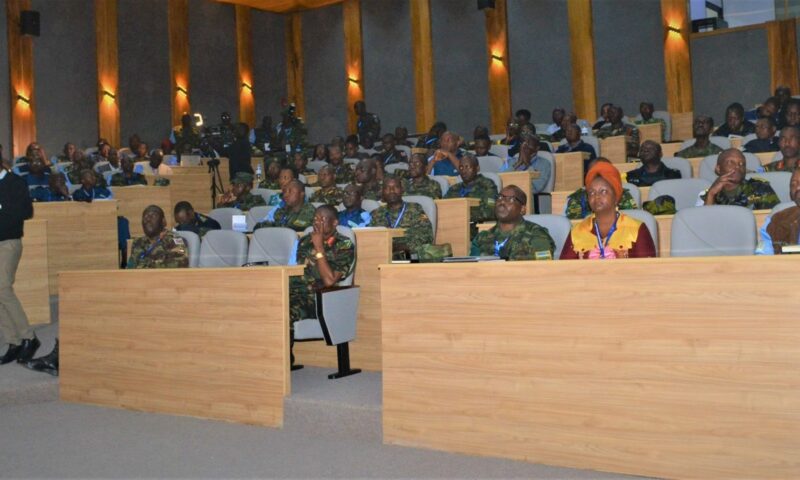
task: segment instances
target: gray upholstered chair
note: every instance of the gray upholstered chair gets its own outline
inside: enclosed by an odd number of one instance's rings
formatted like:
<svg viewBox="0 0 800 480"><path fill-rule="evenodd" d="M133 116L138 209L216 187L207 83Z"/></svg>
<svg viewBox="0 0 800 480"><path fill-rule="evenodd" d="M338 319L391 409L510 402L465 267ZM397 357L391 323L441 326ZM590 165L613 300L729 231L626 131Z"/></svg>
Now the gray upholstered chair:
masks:
<svg viewBox="0 0 800 480"><path fill-rule="evenodd" d="M537 214L535 215L525 215L524 219L547 229L549 234L555 243L554 259L559 258L566 239L570 232L572 225L569 219L562 215L544 214Z"/></svg>
<svg viewBox="0 0 800 480"><path fill-rule="evenodd" d="M199 262L201 239L196 233L189 231L177 231L176 234L182 238L186 244L189 257L189 267L192 268L198 267Z"/></svg>
<svg viewBox="0 0 800 480"><path fill-rule="evenodd" d="M433 199L427 196L415 195L411 195L407 196L403 196L403 200L407 202L416 203L421 206L431 222L435 243L435 237L437 225L437 208Z"/></svg>
<svg viewBox="0 0 800 480"><path fill-rule="evenodd" d="M687 160L683 158L679 157L663 157L662 162L669 168L674 169L680 171L682 179L688 179L692 178L692 168L691 163Z"/></svg>
<svg viewBox="0 0 800 480"><path fill-rule="evenodd" d="M756 224L755 219L751 211L745 207L716 205L682 209L673 218L671 237L671 256L676 257L699 256L720 256L753 255L756 245Z"/></svg>
<svg viewBox="0 0 800 480"><path fill-rule="evenodd" d="M696 206L699 194L710 187L711 182L700 178L681 179L670 179L657 182L650 187L649 198L651 200L663 195L671 195L675 200L676 211Z"/></svg>
<svg viewBox="0 0 800 480"><path fill-rule="evenodd" d="M621 212L624 214L634 218L644 223L647 227L654 244L657 257L659 251L658 224L655 217L647 211L639 209L633 210L625 210Z"/></svg>
<svg viewBox="0 0 800 480"><path fill-rule="evenodd" d="M236 208L226 207L219 208L215 208L208 213L208 217L212 218L218 222L223 230L232 230L232 219L233 215L242 215L243 213L240 209Z"/></svg>
<svg viewBox="0 0 800 480"><path fill-rule="evenodd" d="M270 227L258 229L254 232L250 241L247 258L247 263L251 263L268 262L269 265L288 265L294 259L290 258L295 243L298 239L297 233L292 229L281 227Z"/></svg>
<svg viewBox="0 0 800 480"><path fill-rule="evenodd" d="M717 175L715 171L718 155L711 155L704 157L700 164L699 169L698 177L712 182L717 179ZM764 170L758 158L751 154L745 154L746 166L746 170L750 172L758 172Z"/></svg>
<svg viewBox="0 0 800 480"><path fill-rule="evenodd" d="M240 267L246 263L248 247L248 243L246 235L242 233L229 230L213 230L206 233L201 242L200 250L199 267Z"/></svg>
<svg viewBox="0 0 800 480"><path fill-rule="evenodd" d="M758 178L768 181L779 198L781 202L791 202L790 191L790 185L791 173L789 172L777 171L775 172L771 172L751 173L747 174L747 178Z"/></svg>
<svg viewBox="0 0 800 480"><path fill-rule="evenodd" d="M481 173L486 173L488 172L495 173L499 173L504 164L504 162L502 158L495 156L488 155L484 156L477 157Z"/></svg>

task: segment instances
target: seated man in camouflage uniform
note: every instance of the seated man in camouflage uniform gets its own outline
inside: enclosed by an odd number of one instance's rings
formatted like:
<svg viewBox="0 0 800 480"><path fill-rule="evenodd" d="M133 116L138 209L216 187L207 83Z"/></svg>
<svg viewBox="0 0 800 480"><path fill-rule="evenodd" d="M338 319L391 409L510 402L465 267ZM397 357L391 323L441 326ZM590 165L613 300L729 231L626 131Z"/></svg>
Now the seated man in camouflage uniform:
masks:
<svg viewBox="0 0 800 480"><path fill-rule="evenodd" d="M273 160L268 163L265 177L259 182L258 187L259 188L275 190L280 190L279 175L280 175L281 167L279 161Z"/></svg>
<svg viewBox="0 0 800 480"><path fill-rule="evenodd" d="M661 141L666 142L666 122L662 119L653 117L654 109L653 103L649 102L641 102L639 109L642 119L633 121L635 125L660 124L661 128Z"/></svg>
<svg viewBox="0 0 800 480"><path fill-rule="evenodd" d="M361 187L355 184L348 184L344 190L344 197L342 202L345 209L338 213L339 224L350 228L359 227L364 227L369 225L371 221L371 214L362 208L362 194Z"/></svg>
<svg viewBox="0 0 800 480"><path fill-rule="evenodd" d="M535 260L552 259L556 248L554 242L547 229L522 219L526 211L527 195L518 186L507 186L501 191L497 198L495 206L495 215L497 219L497 224L489 230L479 232L472 242L470 254L485 256L492 255L509 260Z"/></svg>
<svg viewBox="0 0 800 480"><path fill-rule="evenodd" d="M382 137L382 145L383 149L380 153L383 165L389 165L395 163L407 163L408 159L405 153L396 148L397 143L394 134L388 133Z"/></svg>
<svg viewBox="0 0 800 480"><path fill-rule="evenodd" d="M297 320L316 318L316 291L335 286L338 282L346 278L355 270L355 246L351 240L337 232L338 221L336 209L326 204L317 208L313 216L313 231L299 239L294 265L304 265L304 272L302 277L295 276L290 278L290 319L292 327ZM292 353L292 365L295 358ZM294 339L292 334L292 345Z"/></svg>
<svg viewBox="0 0 800 480"><path fill-rule="evenodd" d="M742 152L734 148L725 150L719 154L715 171L718 177L707 191L700 193L696 206L709 205L736 205L746 207L752 210L770 209L780 202L778 197L768 182L762 179L754 178L746 179L746 161Z"/></svg>
<svg viewBox="0 0 800 480"><path fill-rule="evenodd" d="M630 158L635 158L639 151L639 133L637 128L633 125L627 124L623 122L623 109L619 106L614 105L609 108L609 123L599 129L596 134L596 138L603 139L618 136L626 136L626 155Z"/></svg>
<svg viewBox="0 0 800 480"><path fill-rule="evenodd" d="M193 124L193 120L192 116L188 114L184 114L181 118L181 126L177 127L171 132L170 139L171 144L174 145L174 152L187 153L191 153L193 149L197 149L200 148L201 139L200 134Z"/></svg>
<svg viewBox="0 0 800 480"><path fill-rule="evenodd" d="M312 204L305 202L305 188L303 184L297 180L293 180L283 188L284 205L272 210L268 215L266 220L260 222L255 225L254 229L265 227L285 227L300 232L304 231L308 227L312 225L315 210Z"/></svg>
<svg viewBox="0 0 800 480"><path fill-rule="evenodd" d="M779 146L782 158L764 166L764 170L768 172L775 171L781 171L792 172L796 169L800 155L800 128L793 126L788 126L781 129L779 141Z"/></svg>
<svg viewBox="0 0 800 480"><path fill-rule="evenodd" d="M336 184L344 184L353 182L355 178L352 168L348 165L343 163L344 159L341 148L337 145L331 145L329 148L329 164L334 170Z"/></svg>
<svg viewBox="0 0 800 480"><path fill-rule="evenodd" d="M335 206L342 202L344 198L344 191L337 186L335 182L335 176L333 167L326 165L319 170L318 175L318 183L320 188L310 197L310 202L315 203L323 203Z"/></svg>
<svg viewBox="0 0 800 480"><path fill-rule="evenodd" d="M581 187L567 197L566 209L565 213L568 219L583 219L592 213L591 209L589 205L585 187ZM623 210L630 209L637 209L638 206L630 193L629 189L623 189L623 193L620 201L618 204L619 209ZM596 162L609 162L609 160L603 157L599 157L588 164L588 169L592 168Z"/></svg>
<svg viewBox="0 0 800 480"><path fill-rule="evenodd" d="M127 269L156 268L185 268L189 266L189 260L186 247L181 237L166 229L166 222L163 210L159 206L151 205L143 210L142 219L143 236L133 241L131 252L127 265Z"/></svg>
<svg viewBox="0 0 800 480"><path fill-rule="evenodd" d="M300 175L313 175L318 173L308 166L308 159L303 152L295 152L292 165L295 171Z"/></svg>
<svg viewBox="0 0 800 480"><path fill-rule="evenodd" d="M675 153L676 157L691 158L703 157L720 153L723 149L710 142L709 138L713 129L713 118L705 115L701 115L694 118L693 129L693 135L696 142L688 147Z"/></svg>
<svg viewBox="0 0 800 480"><path fill-rule="evenodd" d="M408 177L403 180L403 188L406 195L421 195L436 199L442 198L442 189L440 184L426 175L428 162L425 153L413 153L409 162Z"/></svg>
<svg viewBox="0 0 800 480"><path fill-rule="evenodd" d="M120 161L121 168L121 172L113 174L110 181L111 186L122 186L143 185L147 185L147 181L144 175L134 172L134 162L129 156L123 156Z"/></svg>
<svg viewBox="0 0 800 480"><path fill-rule="evenodd" d="M237 208L245 212L256 206L265 206L266 202L261 195L253 195L251 192L253 181L253 175L246 172L238 172L231 182L231 188L221 198L217 204L217 208Z"/></svg>
<svg viewBox="0 0 800 480"><path fill-rule="evenodd" d="M767 217L763 225L759 230L760 237L756 254L767 255L782 254L783 246L797 245L800 241L800 169L794 169L790 181L790 197L795 205Z"/></svg>
<svg viewBox="0 0 800 480"><path fill-rule="evenodd" d="M190 231L195 233L202 238L208 231L221 229L221 225L214 219L202 214L195 212L192 205L187 201L180 201L174 206L175 231Z"/></svg>
<svg viewBox="0 0 800 480"><path fill-rule="evenodd" d="M472 154L466 154L461 160L458 170L461 176L462 182L452 185L445 196L445 198L475 198L480 200L480 204L470 208L470 223L478 223L490 220L494 220L494 215L495 199L498 193L496 183L480 174L480 168L477 160Z"/></svg>
<svg viewBox="0 0 800 480"><path fill-rule="evenodd" d="M393 239L393 252L414 253L424 246L433 242L433 231L431 223L427 215L419 204L405 202L402 197L404 193L401 180L390 176L383 182L383 200L386 204L373 211L371 215L372 219L369 226L374 227L399 228L406 229L403 237Z"/></svg>
<svg viewBox="0 0 800 480"><path fill-rule="evenodd" d="M379 200L382 196L383 189L382 182L377 179L377 165L376 160L372 158L368 158L360 161L355 170L355 182L361 186L364 198L372 200Z"/></svg>
<svg viewBox="0 0 800 480"><path fill-rule="evenodd" d="M681 178L681 173L677 170L668 168L662 161L662 149L661 145L651 140L646 140L641 146L639 156L642 162L642 166L634 170L628 172L626 178L627 182L640 187L648 187L659 181L667 179L677 179Z"/></svg>

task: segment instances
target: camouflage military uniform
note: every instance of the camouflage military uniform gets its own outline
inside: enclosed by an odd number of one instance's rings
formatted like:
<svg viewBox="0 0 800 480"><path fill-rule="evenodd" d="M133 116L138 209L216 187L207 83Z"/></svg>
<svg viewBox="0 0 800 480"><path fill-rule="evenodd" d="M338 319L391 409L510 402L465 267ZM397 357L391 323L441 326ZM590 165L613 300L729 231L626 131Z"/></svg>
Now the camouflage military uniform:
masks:
<svg viewBox="0 0 800 480"><path fill-rule="evenodd" d="M361 185L364 200L365 199L380 201L382 197L383 182L376 182L371 185Z"/></svg>
<svg viewBox="0 0 800 480"><path fill-rule="evenodd" d="M189 266L189 261L187 249L182 238L176 234L165 230L155 244L152 244L149 238L145 236L140 237L133 241L131 252L127 265L127 269L158 268L185 268Z"/></svg>
<svg viewBox="0 0 800 480"><path fill-rule="evenodd" d="M567 197L566 216L570 219L583 219L592 212L589 206L585 188L581 187ZM628 189L623 189L622 197L618 205L621 210L637 209L638 206L630 193Z"/></svg>
<svg viewBox="0 0 800 480"><path fill-rule="evenodd" d="M115 187L120 186L147 185L147 181L144 175L134 172L133 172L130 177L125 177L124 173L115 173L111 178L110 184Z"/></svg>
<svg viewBox="0 0 800 480"><path fill-rule="evenodd" d="M281 147L285 147L286 143L290 145L293 151L301 151L305 145L307 130L302 119L298 117L295 117L290 125L284 126L281 122L276 128L276 137L277 142Z"/></svg>
<svg viewBox="0 0 800 480"><path fill-rule="evenodd" d="M281 190L280 186L277 179L273 180L268 178L264 178L258 184L258 188L276 190Z"/></svg>
<svg viewBox="0 0 800 480"><path fill-rule="evenodd" d="M422 177L422 181L418 184L411 179L403 179L403 189L406 195L420 195L429 197L434 199L438 199L442 198L442 192L441 185L436 181L428 177Z"/></svg>
<svg viewBox="0 0 800 480"><path fill-rule="evenodd" d="M301 232L312 225L316 209L309 203L304 203L298 211L294 212L288 210L286 206L280 207L276 210L272 216L272 220L267 219L255 225L254 229L265 227L284 227L292 229L296 231Z"/></svg>
<svg viewBox="0 0 800 480"><path fill-rule="evenodd" d="M473 240L471 248L471 255L495 255L510 260L532 260L553 259L555 244L547 229L534 223L522 220L511 232L502 232L497 225L486 231L479 232Z"/></svg>
<svg viewBox="0 0 800 480"><path fill-rule="evenodd" d="M759 178L751 178L746 180L730 193L723 191L717 194L714 200L716 205L733 205L742 206L754 210L770 209L780 202L779 198L767 181ZM701 194L700 198L704 203L707 197L707 190Z"/></svg>
<svg viewBox="0 0 800 480"><path fill-rule="evenodd" d="M154 186L169 186L170 184L170 180L164 177L158 177L154 178Z"/></svg>
<svg viewBox="0 0 800 480"><path fill-rule="evenodd" d="M452 185L445 196L445 198L475 198L480 199L480 205L470 208L470 222L477 223L495 219L494 210L495 203L498 192L496 184L491 180L479 174L473 181L471 185L466 185L462 182Z"/></svg>
<svg viewBox="0 0 800 480"><path fill-rule="evenodd" d="M74 165L70 165L64 168L64 173L66 174L68 182L72 185L81 185L80 171L82 170L76 169ZM96 174L97 186L103 187L107 186L105 176L100 174Z"/></svg>
<svg viewBox="0 0 800 480"><path fill-rule="evenodd" d="M666 141L666 136L665 138L666 130L666 123L663 119L652 117L648 120L638 120L634 121L634 125L661 124L661 141L662 143Z"/></svg>
<svg viewBox="0 0 800 480"><path fill-rule="evenodd" d="M220 224L215 220L205 215L195 212L195 218L190 224L179 224L175 226L175 231L189 231L195 233L202 238L207 233L212 230L217 230L221 229Z"/></svg>
<svg viewBox="0 0 800 480"><path fill-rule="evenodd" d="M371 212L371 221L369 226L374 227L400 228L405 229L405 236L400 238L393 239L395 251L404 244L413 252L421 248L425 245L433 243L433 232L431 222L420 205L415 203L404 202L403 207L397 211L391 211L386 204ZM402 218L398 218L402 211Z"/></svg>
<svg viewBox="0 0 800 480"><path fill-rule="evenodd" d="M316 312L315 291L324 287L317 265L317 260L314 256L314 248L310 234L300 239L297 249L296 264L306 266L302 277L295 276L290 278L290 317L292 324L298 320L317 317ZM336 232L325 244L324 253L328 263L334 272L341 274L341 279L345 279L353 272L355 265L355 247L350 239Z"/></svg>
<svg viewBox="0 0 800 480"><path fill-rule="evenodd" d="M252 208L258 206L266 206L267 204L263 197L260 195L255 195L250 192L247 192L242 200L235 199L231 202L218 204L217 208L237 208L244 212L248 211Z"/></svg>
<svg viewBox="0 0 800 480"><path fill-rule="evenodd" d="M723 149L713 143L709 142L708 146L704 148L699 148L694 145L692 145L682 150L678 151L675 155L676 157L689 158L694 158L703 157L711 155L719 154Z"/></svg>
<svg viewBox="0 0 800 480"><path fill-rule="evenodd" d="M335 206L342 202L344 197L344 191L336 186L335 185L330 187L321 188L312 195L309 201L316 204L317 202Z"/></svg>
<svg viewBox="0 0 800 480"><path fill-rule="evenodd" d="M183 133L183 127L177 127L173 132L174 143L176 151L180 150L182 152L190 152L194 149L200 148L201 140L200 133L193 127L191 131Z"/></svg>
<svg viewBox="0 0 800 480"><path fill-rule="evenodd" d="M778 171L793 172L795 168L790 168L783 159L769 163L763 166L765 172L774 172ZM794 166L800 165L800 162Z"/></svg>
<svg viewBox="0 0 800 480"><path fill-rule="evenodd" d="M353 183L355 179L354 171L350 165L346 164L342 164L337 167L333 167L335 175L335 183L340 184Z"/></svg>
<svg viewBox="0 0 800 480"><path fill-rule="evenodd" d="M611 137L624 135L626 138L626 151L627 157L637 157L639 149L639 134L638 130L634 125L624 124L620 127L615 127L609 124L602 127L597 131L596 136L599 139L603 139Z"/></svg>

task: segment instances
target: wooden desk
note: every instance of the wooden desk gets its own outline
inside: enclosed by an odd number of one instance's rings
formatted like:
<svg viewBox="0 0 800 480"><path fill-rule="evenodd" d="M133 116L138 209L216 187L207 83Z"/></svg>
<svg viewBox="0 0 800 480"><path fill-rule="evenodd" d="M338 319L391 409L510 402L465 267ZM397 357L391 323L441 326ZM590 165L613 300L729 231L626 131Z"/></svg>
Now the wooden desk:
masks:
<svg viewBox="0 0 800 480"><path fill-rule="evenodd" d="M661 143L662 151L662 157L674 157L677 152L681 150L682 142L672 142L670 143Z"/></svg>
<svg viewBox="0 0 800 480"><path fill-rule="evenodd" d="M318 179L318 175L317 174L311 175L313 174L307 174L309 175L305 175L307 183L309 186L317 183Z"/></svg>
<svg viewBox="0 0 800 480"><path fill-rule="evenodd" d="M180 201L189 201L197 212L204 213L208 213L212 208L211 193L210 189L211 185L211 176L207 173L196 173L192 174L185 174L165 176L165 178L169 178L170 184L171 206ZM155 178L152 176L147 176L148 183L152 184ZM200 168L198 167L182 167L185 168ZM229 188L226 183L223 188Z"/></svg>
<svg viewBox="0 0 800 480"><path fill-rule="evenodd" d="M743 137L729 137L729 139L731 143L731 148L734 148L739 149L742 147L742 143Z"/></svg>
<svg viewBox="0 0 800 480"><path fill-rule="evenodd" d="M62 272L60 295L60 394L62 400L136 410L192 416L274 427L282 427L284 396L290 394L288 277L302 274L302 266L216 269L169 269L73 272ZM97 295L98 286L102 286L103 294Z"/></svg>
<svg viewBox="0 0 800 480"><path fill-rule="evenodd" d="M131 236L134 238L143 235L141 223L142 214L145 208L150 205L158 205L164 212L168 226L174 224L173 205L171 195L171 187L153 186L132 186L128 187L112 187L114 197L118 203L118 214L125 217L129 220Z"/></svg>
<svg viewBox="0 0 800 480"><path fill-rule="evenodd" d="M600 151L599 156L605 157L613 163L626 163L627 159L627 151L626 138L623 134L618 136L610 137L603 139L599 139L599 143Z"/></svg>
<svg viewBox="0 0 800 480"><path fill-rule="evenodd" d="M456 198L452 199L437 199L435 202L437 209L437 225L435 239L436 244L450 243L453 251L453 255L458 256L468 255L470 248L470 231L469 227L470 219L470 207L477 206L481 203L478 199L470 198Z"/></svg>
<svg viewBox="0 0 800 480"><path fill-rule="evenodd" d="M33 219L25 221L22 242L23 247L21 259L16 274L14 289L31 324L43 324L50 323L49 283L47 245L47 220Z"/></svg>
<svg viewBox="0 0 800 480"><path fill-rule="evenodd" d="M34 204L34 219L47 220L47 248L50 295L56 295L58 291L58 280L57 275L60 271L71 270L113 269L118 267L117 200L88 202L51 202ZM102 287L95 284L95 288Z"/></svg>
<svg viewBox="0 0 800 480"><path fill-rule="evenodd" d="M709 257L678 259L636 259L613 262L506 262L448 265L381 265L383 324L383 430L385 443L548 464L666 478L800 478L800 368L800 324L796 320L797 301L786 296L786 286L800 283L800 257ZM532 279L548 279L525 289Z"/></svg>
<svg viewBox="0 0 800 480"><path fill-rule="evenodd" d="M774 159L775 155L779 152L765 152L761 153L758 153L754 154L760 161L762 165L765 165L771 163Z"/></svg>
<svg viewBox="0 0 800 480"><path fill-rule="evenodd" d="M705 157L694 157L692 158L688 158L686 159L690 164L692 168L693 178L700 178L700 165Z"/></svg>
<svg viewBox="0 0 800 480"><path fill-rule="evenodd" d="M534 203L532 187L532 181L540 177L540 171L513 171L499 173L498 175L504 188L508 186L514 185L520 188L526 195L528 200L527 211L532 213L534 210Z"/></svg>
<svg viewBox="0 0 800 480"><path fill-rule="evenodd" d="M402 235L404 231L384 228L355 228L356 240L356 268L354 284L361 286L356 340L350 343L351 365L355 368L377 371L381 370L381 325L379 265L390 263L392 256L392 239ZM336 348L327 346L322 342L300 342L295 344L294 350L297 363L325 367L336 367Z"/></svg>
<svg viewBox="0 0 800 480"><path fill-rule="evenodd" d="M553 189L554 191L569 190L573 191L582 186L584 178L583 165L583 154L580 152L572 152L570 153L554 154L555 163L554 168L554 172L555 176Z"/></svg>
<svg viewBox="0 0 800 480"><path fill-rule="evenodd" d="M551 194L551 201L552 213L557 215L560 214L564 214L566 206L567 201L567 197L573 193L577 188L567 191L553 191Z"/></svg>
<svg viewBox="0 0 800 480"><path fill-rule="evenodd" d="M640 144L648 140L653 141L660 144L662 141L662 123L653 123L651 124L645 124L635 125L639 131L639 138Z"/></svg>
<svg viewBox="0 0 800 480"><path fill-rule="evenodd" d="M671 116L671 141L682 141L694 138L693 137L693 125L694 117L693 112L686 112L678 113L670 112ZM663 155L667 156L666 153Z"/></svg>

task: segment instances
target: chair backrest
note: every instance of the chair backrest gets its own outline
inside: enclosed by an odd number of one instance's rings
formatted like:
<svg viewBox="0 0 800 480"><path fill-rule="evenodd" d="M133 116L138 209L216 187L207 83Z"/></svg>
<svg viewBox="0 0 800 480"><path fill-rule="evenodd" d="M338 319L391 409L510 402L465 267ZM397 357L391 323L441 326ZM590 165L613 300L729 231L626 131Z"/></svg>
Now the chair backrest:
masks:
<svg viewBox="0 0 800 480"><path fill-rule="evenodd" d="M307 184L307 180L306 176L302 174L298 174L298 176L297 180L301 182L303 185Z"/></svg>
<svg viewBox="0 0 800 480"><path fill-rule="evenodd" d="M537 156L549 162L550 166L550 176L547 182L544 187L543 192L546 193L550 193L553 191L556 173L554 155L550 152L542 151L540 150L537 154Z"/></svg>
<svg viewBox="0 0 800 480"><path fill-rule="evenodd" d="M361 208L367 212L371 212L380 207L380 202L376 200L366 199L362 199L362 201Z"/></svg>
<svg viewBox="0 0 800 480"><path fill-rule="evenodd" d="M681 179L674 179L664 180L657 182L650 187L649 199L652 200L662 195L669 195L673 197L675 201L675 206L677 211L695 206L697 202L699 194L710 187L711 182L700 178L683 178Z"/></svg>
<svg viewBox="0 0 800 480"><path fill-rule="evenodd" d="M358 165L359 162L360 164L361 159L355 158L345 158L343 161L344 164L352 165L354 166Z"/></svg>
<svg viewBox="0 0 800 480"><path fill-rule="evenodd" d="M492 142L500 141L507 137L506 136L504 133L499 133L501 134L491 134L489 137ZM538 130L538 125L537 127L537 132Z"/></svg>
<svg viewBox="0 0 800 480"><path fill-rule="evenodd" d="M385 166L384 171L389 174L393 174L398 170L405 170L407 171L409 167L409 164L404 162L397 162L399 163L395 163L388 165Z"/></svg>
<svg viewBox="0 0 800 480"><path fill-rule="evenodd" d="M195 233L190 231L177 231L176 234L184 239L187 248L189 257L189 267L192 268L198 267L199 262L201 241L199 236Z"/></svg>
<svg viewBox="0 0 800 480"><path fill-rule="evenodd" d="M731 148L731 143L729 137L715 136L710 136L709 141L713 144L723 149L727 149ZM683 141L681 145L680 150L682 150L691 146L694 145L696 140L694 138Z"/></svg>
<svg viewBox="0 0 800 480"><path fill-rule="evenodd" d="M337 233L346 237L350 239L355 248L356 246L356 238L355 234L351 228L341 225L337 226ZM352 273L347 277L339 282L338 283L339 286L350 286L353 284L355 272L355 267ZM314 226L305 228L303 234L304 236L312 232Z"/></svg>
<svg viewBox="0 0 800 480"><path fill-rule="evenodd" d="M598 138L592 135L582 135L581 137L582 141L590 145L594 148L595 154L598 155L600 154L599 142Z"/></svg>
<svg viewBox="0 0 800 480"><path fill-rule="evenodd" d="M504 164L504 160L502 158L495 156L481 156L476 158L478 159L480 170L483 173L499 173Z"/></svg>
<svg viewBox="0 0 800 480"><path fill-rule="evenodd" d="M704 157L700 164L699 169L698 177L712 182L716 180L717 176L715 171L718 155L711 155ZM748 153L749 154L745 154L746 166L746 170L749 172L758 172L764 170L760 162L756 156Z"/></svg>
<svg viewBox="0 0 800 480"><path fill-rule="evenodd" d="M106 172L110 170L112 168L110 162L106 161L100 161L96 163L95 163L93 167L94 171L99 173L102 172Z"/></svg>
<svg viewBox="0 0 800 480"><path fill-rule="evenodd" d="M480 174L494 182L497 188L498 193L502 190L502 182L498 174L497 173L489 172L482 172L481 170Z"/></svg>
<svg viewBox="0 0 800 480"><path fill-rule="evenodd" d="M199 155L182 155L180 161L180 166L198 166L202 165L202 157Z"/></svg>
<svg viewBox="0 0 800 480"><path fill-rule="evenodd" d="M444 197L449 189L450 185L447 176L428 175L430 176L428 177L438 182L441 188L442 192L442 196Z"/></svg>
<svg viewBox="0 0 800 480"><path fill-rule="evenodd" d="M743 137L741 145L742 145L742 147L751 141L757 139L757 137L755 133L751 133L753 134L749 134Z"/></svg>
<svg viewBox="0 0 800 480"><path fill-rule="evenodd" d="M94 147L89 147L84 150L84 154L87 156L91 156L96 153L97 153L98 149L95 145Z"/></svg>
<svg viewBox="0 0 800 480"><path fill-rule="evenodd" d="M751 173L747 174L746 178L758 178L768 181L779 198L781 202L791 202L790 189L791 172L776 171L772 172Z"/></svg>
<svg viewBox="0 0 800 480"><path fill-rule="evenodd" d="M243 212L237 208L222 207L211 210L207 215L212 218L218 222L223 230L232 230L232 215L242 215Z"/></svg>
<svg viewBox="0 0 800 480"><path fill-rule="evenodd" d="M632 184L628 183L623 183L622 185L623 189L627 189L630 193L633 199L637 206L641 206L641 195L640 191L638 187Z"/></svg>
<svg viewBox="0 0 800 480"><path fill-rule="evenodd" d="M678 212L673 219L671 234L671 250L670 255L675 257L698 256L718 256L753 255L756 247L756 222L752 213L748 208L737 206L712 205L684 209Z"/></svg>
<svg viewBox="0 0 800 480"><path fill-rule="evenodd" d="M298 239L297 233L291 229L283 227L271 227L267 228L260 228L254 231L249 246L247 258L247 263L262 262L267 261L271 265L288 265L293 260L290 256L293 250L295 243Z"/></svg>
<svg viewBox="0 0 800 480"><path fill-rule="evenodd" d="M252 207L249 211L245 213L247 226L248 231L253 231L255 225L264 220L265 220L270 211L278 207L275 206L270 206L260 206Z"/></svg>
<svg viewBox="0 0 800 480"><path fill-rule="evenodd" d="M490 152L493 153L502 159L508 158L508 154L509 146L507 145L500 145L494 144L490 146Z"/></svg>
<svg viewBox="0 0 800 480"><path fill-rule="evenodd" d="M397 144L395 148L399 151L405 153L406 157L406 158L410 160L412 153L411 147L410 147L406 145L401 145Z"/></svg>
<svg viewBox="0 0 800 480"><path fill-rule="evenodd" d="M692 168L691 163L687 160L683 158L679 157L663 157L662 162L669 168L674 169L680 171L682 179L688 179L692 178Z"/></svg>
<svg viewBox="0 0 800 480"><path fill-rule="evenodd" d="M420 195L409 195L407 196L403 196L403 200L407 202L419 204L423 209L425 213L428 217L431 223L434 237L434 244L437 225L437 217L438 217L436 204L432 198Z"/></svg>
<svg viewBox="0 0 800 480"><path fill-rule="evenodd" d="M263 198L265 202L269 203L272 196L281 192L280 190L259 188L255 188L250 191L254 195L259 195Z"/></svg>
<svg viewBox="0 0 800 480"><path fill-rule="evenodd" d="M239 267L246 263L247 258L248 244L247 238L245 234L228 230L211 230L205 234L201 242L200 250L199 267Z"/></svg>
<svg viewBox="0 0 800 480"><path fill-rule="evenodd" d="M324 161L320 160L312 160L308 162L308 168L310 168L316 172L318 173L320 169L327 165L328 165L328 163Z"/></svg>
<svg viewBox="0 0 800 480"><path fill-rule="evenodd" d="M319 188L315 187L312 187L306 186L304 191L305 193L305 199L308 200L312 197L317 190Z"/></svg>
<svg viewBox="0 0 800 480"><path fill-rule="evenodd" d="M549 234L555 243L554 259L559 259L566 239L570 232L572 226L570 220L563 215L543 214L530 214L523 217L524 219L547 229Z"/></svg>
<svg viewBox="0 0 800 480"><path fill-rule="evenodd" d="M780 203L771 209L770 215L774 215L779 212L788 208L790 208L796 205L796 203L792 201L788 202L784 202Z"/></svg>
<svg viewBox="0 0 800 480"><path fill-rule="evenodd" d="M639 209L632 210L624 210L623 213L642 222L647 226L654 244L657 256L659 251L658 228L658 224L655 217L647 211Z"/></svg>

